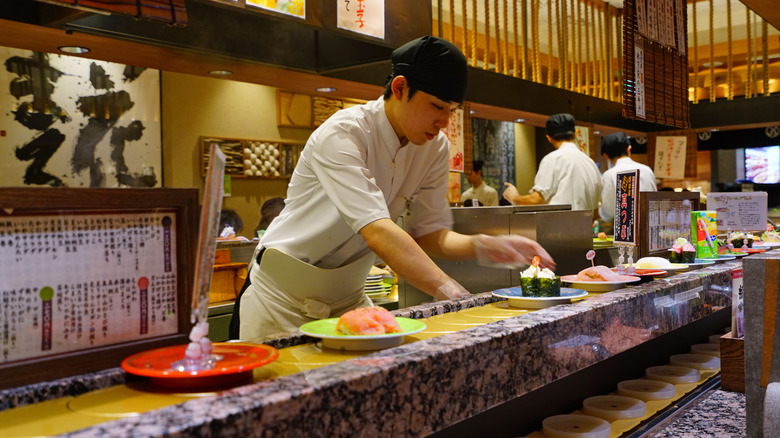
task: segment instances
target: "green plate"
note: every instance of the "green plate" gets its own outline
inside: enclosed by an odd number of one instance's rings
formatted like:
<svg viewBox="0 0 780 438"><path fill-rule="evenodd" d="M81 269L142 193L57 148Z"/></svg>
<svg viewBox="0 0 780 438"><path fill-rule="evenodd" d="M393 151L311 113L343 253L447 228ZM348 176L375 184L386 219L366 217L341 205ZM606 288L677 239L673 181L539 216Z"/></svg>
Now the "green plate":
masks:
<svg viewBox="0 0 780 438"><path fill-rule="evenodd" d="M347 335L336 332L336 325L339 318L331 318L309 322L302 325L299 330L305 335L322 339L322 346L333 349L354 350L376 350L401 345L404 341L404 336L421 332L427 327L423 321L409 318L395 317L401 329L401 333L396 333L373 335Z"/></svg>

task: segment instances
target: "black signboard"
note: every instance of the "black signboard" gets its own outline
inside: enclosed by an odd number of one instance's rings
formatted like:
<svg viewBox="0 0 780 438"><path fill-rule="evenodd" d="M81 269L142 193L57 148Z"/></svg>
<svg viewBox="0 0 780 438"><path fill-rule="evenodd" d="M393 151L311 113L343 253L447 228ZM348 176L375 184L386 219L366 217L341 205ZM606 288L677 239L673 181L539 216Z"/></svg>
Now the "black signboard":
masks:
<svg viewBox="0 0 780 438"><path fill-rule="evenodd" d="M639 169L618 173L617 172L614 229L614 242L636 244L637 208Z"/></svg>

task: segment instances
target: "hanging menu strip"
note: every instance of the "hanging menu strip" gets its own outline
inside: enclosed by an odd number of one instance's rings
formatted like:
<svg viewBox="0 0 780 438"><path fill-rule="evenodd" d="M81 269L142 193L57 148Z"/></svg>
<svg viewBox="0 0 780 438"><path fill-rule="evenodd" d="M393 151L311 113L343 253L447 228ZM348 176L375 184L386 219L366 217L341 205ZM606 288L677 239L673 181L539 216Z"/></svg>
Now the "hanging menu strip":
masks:
<svg viewBox="0 0 780 438"><path fill-rule="evenodd" d="M149 213L101 213L5 217L0 220L0 364L25 359L178 333L177 302L176 219L174 211L157 210Z"/></svg>

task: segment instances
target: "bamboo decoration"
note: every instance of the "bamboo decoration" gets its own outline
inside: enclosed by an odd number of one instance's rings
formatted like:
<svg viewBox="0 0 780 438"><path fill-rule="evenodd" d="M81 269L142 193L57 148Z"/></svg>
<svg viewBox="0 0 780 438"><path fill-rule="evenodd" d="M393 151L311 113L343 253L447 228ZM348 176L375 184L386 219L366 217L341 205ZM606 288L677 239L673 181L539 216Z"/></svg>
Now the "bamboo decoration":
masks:
<svg viewBox="0 0 780 438"><path fill-rule="evenodd" d="M698 73L699 69L698 54L698 43L697 20L697 2L693 2L691 5L692 9L692 18L693 40L693 52L694 90L693 103L696 104L699 102L698 95Z"/></svg>
<svg viewBox="0 0 780 438"><path fill-rule="evenodd" d="M449 35L450 33L449 41L453 43L454 45L455 41L455 9L454 0L450 0L449 7L450 15L449 19L450 29Z"/></svg>
<svg viewBox="0 0 780 438"><path fill-rule="evenodd" d="M528 27L527 20L527 0L521 0L521 22L522 42L521 61L522 79L528 79L527 70L527 34L526 32Z"/></svg>
<svg viewBox="0 0 780 438"><path fill-rule="evenodd" d="M552 25L553 27L552 6L552 0L547 0L547 23L548 33L547 37L548 45L547 73L547 85L552 87L553 83L553 61L554 57L553 36Z"/></svg>
<svg viewBox="0 0 780 438"><path fill-rule="evenodd" d="M592 38L591 44L593 52L593 58L591 67L592 75L594 83L593 95L596 96L597 92L596 84L600 83L600 79L598 76L599 72L597 58L598 60L598 27L596 23L595 18L597 13L597 9L593 6L590 10L589 19L590 25L592 32L593 37Z"/></svg>
<svg viewBox="0 0 780 438"><path fill-rule="evenodd" d="M562 39L561 37L563 24L560 7L563 0L556 0L555 6L556 8L556 21L557 25L556 27L557 31L556 32L557 46L559 54L558 59L558 88L564 88L565 84L563 82L564 78L563 73L563 64L565 60L563 56Z"/></svg>
<svg viewBox="0 0 780 438"><path fill-rule="evenodd" d="M753 54L752 50L753 48L752 33L751 10L745 5L746 17L746 39L747 47L746 54L747 60L746 64L747 68L745 92L745 98L748 99L752 98L753 92Z"/></svg>
<svg viewBox="0 0 780 438"><path fill-rule="evenodd" d="M489 70L490 66L490 8L490 4L489 0L485 2L485 38L486 42L485 47L485 51L483 61L483 70Z"/></svg>
<svg viewBox="0 0 780 438"><path fill-rule="evenodd" d="M562 79L561 82L561 87L565 89L570 89L571 77L570 72L568 67L570 60L568 53L569 42L568 37L568 25L567 0L559 0L562 8L561 22L559 26L562 30L562 34L563 38L560 45L561 61L560 71Z"/></svg>
<svg viewBox="0 0 780 438"><path fill-rule="evenodd" d="M473 16L472 14L473 31L471 41L472 39L472 58L471 63L472 67L476 67L478 55L477 39L478 33L478 15L477 0L472 0L472 6Z"/></svg>
<svg viewBox="0 0 780 438"><path fill-rule="evenodd" d="M616 33L616 49L618 64L618 66L622 66L624 45L622 32L618 31ZM623 80L623 75L622 68L617 68L618 76L617 81L618 87L621 87ZM616 29L623 29L623 22L622 15L618 15L616 18ZM618 101L622 103L623 101L622 91L618 88L616 96Z"/></svg>
<svg viewBox="0 0 780 438"><path fill-rule="evenodd" d="M540 70L539 39L539 0L531 0L532 15L531 19L532 23L533 56L532 75L534 82L541 83Z"/></svg>
<svg viewBox="0 0 780 438"><path fill-rule="evenodd" d="M713 0L709 0L709 47L710 51L709 58L710 85L709 90L709 102L716 102L715 88L714 61L714 19Z"/></svg>
<svg viewBox="0 0 780 438"><path fill-rule="evenodd" d="M610 11L610 5L605 5L606 34L606 40L607 44L606 49L606 76L604 79L606 83L605 86L605 98L609 100L613 100L613 62L612 64L614 44L613 31L614 27L613 22L613 18Z"/></svg>
<svg viewBox="0 0 780 438"><path fill-rule="evenodd" d="M517 6L518 2L517 0L513 0L513 23L514 45L513 72L514 77L519 77L518 68L519 49L518 30L518 10Z"/></svg>
<svg viewBox="0 0 780 438"><path fill-rule="evenodd" d="M762 20L762 53L763 75L763 92L764 96L770 96L769 83L769 71L768 48L768 25L766 20Z"/></svg>
<svg viewBox="0 0 780 438"><path fill-rule="evenodd" d="M574 53L575 83L574 87L577 92L581 92L581 38L580 15L579 0L573 0L572 6L573 30L574 43L573 48L575 51Z"/></svg>
<svg viewBox="0 0 780 438"><path fill-rule="evenodd" d="M461 38L464 55L467 59L469 58L468 49L468 45L467 40L468 42L467 19L467 0L461 0L461 5L462 27Z"/></svg>
<svg viewBox="0 0 780 438"><path fill-rule="evenodd" d="M594 89L594 96L598 97L602 97L603 81L603 72L601 62L601 54L603 51L603 44L601 24L600 17L601 12L598 8L594 11L593 24L594 31L593 29L594 63L593 67L594 75L594 81L596 85Z"/></svg>
<svg viewBox="0 0 780 438"><path fill-rule="evenodd" d="M732 43L732 28L731 5L731 0L726 0L727 24L727 81L728 85L727 94L727 100L733 100L733 82Z"/></svg>
<svg viewBox="0 0 780 438"><path fill-rule="evenodd" d="M507 0L502 0L503 10L503 27L504 31L503 36L503 61L502 65L503 69L503 74L508 76L508 46L509 42L508 35L508 13Z"/></svg>
<svg viewBox="0 0 780 438"><path fill-rule="evenodd" d="M495 11L494 18L494 24L496 32L496 49L495 64L494 71L499 74L500 70L501 44L499 20L500 22L499 11L499 0L494 0Z"/></svg>
<svg viewBox="0 0 780 438"><path fill-rule="evenodd" d="M606 10L599 10L598 12L600 25L601 25L600 37L601 43L600 60L599 64L600 68L599 70L600 84L601 82L599 97L606 99L608 82L607 80L607 55L606 57L607 50L606 46L607 42L606 25Z"/></svg>
<svg viewBox="0 0 780 438"><path fill-rule="evenodd" d="M595 49L594 52L594 56L592 59L590 49L592 40L591 35L592 21L593 9L589 3L585 7L585 13L583 16L583 20L585 27L585 75L586 93L592 96L595 95L596 78L595 74L591 75L592 69L590 67L594 65L595 55ZM590 16L590 20L586 18Z"/></svg>

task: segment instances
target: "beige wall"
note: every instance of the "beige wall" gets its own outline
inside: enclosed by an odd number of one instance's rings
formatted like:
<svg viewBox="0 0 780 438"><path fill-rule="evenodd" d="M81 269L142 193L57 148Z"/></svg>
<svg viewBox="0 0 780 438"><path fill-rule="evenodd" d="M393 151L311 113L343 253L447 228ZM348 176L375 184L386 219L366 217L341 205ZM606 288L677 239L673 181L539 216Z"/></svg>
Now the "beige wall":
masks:
<svg viewBox="0 0 780 438"><path fill-rule="evenodd" d="M268 140L286 140L304 143L312 131L306 129L276 127L276 89L260 85L167 72L162 72L163 170L163 187L198 187L202 196L204 179L201 175L201 165L199 137L206 136ZM232 178L232 196L224 199L222 208L235 210L243 220L244 228L240 234L251 238L259 220L262 203L269 198L278 196L285 197L289 179Z"/></svg>
<svg viewBox="0 0 780 438"><path fill-rule="evenodd" d="M516 186L520 194L526 194L532 188L536 172L535 129L535 127L518 123L514 123L515 133L515 160Z"/></svg>

